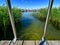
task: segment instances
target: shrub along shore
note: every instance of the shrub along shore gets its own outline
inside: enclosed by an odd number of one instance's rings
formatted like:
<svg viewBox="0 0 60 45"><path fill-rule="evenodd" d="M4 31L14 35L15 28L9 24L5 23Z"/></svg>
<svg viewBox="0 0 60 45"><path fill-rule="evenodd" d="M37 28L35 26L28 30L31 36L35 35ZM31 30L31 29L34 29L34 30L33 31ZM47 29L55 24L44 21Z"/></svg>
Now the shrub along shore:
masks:
<svg viewBox="0 0 60 45"><path fill-rule="evenodd" d="M9 16L8 9L6 6L0 6L0 39L6 39L7 36L7 39L12 39L13 37L12 33L13 35L12 30L12 29ZM20 20L22 12L21 9L16 8L12 8L13 15L14 17L15 25L19 25L20 24ZM9 37L9 35L10 35L10 36Z"/></svg>
<svg viewBox="0 0 60 45"><path fill-rule="evenodd" d="M57 29L60 30L60 7L58 8L52 8L51 13L49 18L49 22ZM47 8L43 8L38 10L40 11L38 12L33 13L33 17L34 16L40 20L43 21L45 21L48 9L47 11Z"/></svg>

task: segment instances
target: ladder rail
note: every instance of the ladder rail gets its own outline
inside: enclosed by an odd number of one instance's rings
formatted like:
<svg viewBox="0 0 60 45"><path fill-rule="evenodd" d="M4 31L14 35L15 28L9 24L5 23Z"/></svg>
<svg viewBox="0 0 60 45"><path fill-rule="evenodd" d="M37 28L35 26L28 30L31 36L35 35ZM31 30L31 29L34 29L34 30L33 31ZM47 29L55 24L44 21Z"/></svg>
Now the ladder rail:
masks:
<svg viewBox="0 0 60 45"><path fill-rule="evenodd" d="M44 29L43 36L41 37L45 37L45 34L47 29L49 17L50 16L51 10L53 3L54 0L49 0L48 10L46 20L44 27Z"/></svg>
<svg viewBox="0 0 60 45"><path fill-rule="evenodd" d="M16 30L14 20L13 13L12 12L10 0L6 0L7 5L9 14L11 24L13 32L14 38L11 42L11 44L10 45L13 43L15 43L17 39L16 32Z"/></svg>
<svg viewBox="0 0 60 45"><path fill-rule="evenodd" d="M10 19L13 32L15 41L16 41L17 36L16 35L16 28L15 27L13 14L12 12L10 0L6 0L7 5L9 14ZM53 0L49 0L50 2L49 3L47 15L45 24L44 28L43 37L45 36L46 31L49 18L50 15L53 2ZM24 44L24 41L23 42Z"/></svg>

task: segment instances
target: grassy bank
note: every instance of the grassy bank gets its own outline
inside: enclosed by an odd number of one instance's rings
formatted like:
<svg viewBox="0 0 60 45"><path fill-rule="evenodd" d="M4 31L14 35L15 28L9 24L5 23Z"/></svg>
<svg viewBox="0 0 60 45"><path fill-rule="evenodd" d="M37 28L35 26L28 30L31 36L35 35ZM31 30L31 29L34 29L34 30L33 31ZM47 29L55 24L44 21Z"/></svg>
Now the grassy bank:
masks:
<svg viewBox="0 0 60 45"><path fill-rule="evenodd" d="M9 16L8 12L8 8L5 6L0 6L0 39L6 39L6 37L9 37L9 38L14 37L12 35L12 29ZM19 23L22 12L21 9L16 8L12 8L13 15L14 17L15 22L16 26L18 22ZM11 36L9 36L9 35L10 35ZM7 39L8 39L8 38L7 38Z"/></svg>
<svg viewBox="0 0 60 45"><path fill-rule="evenodd" d="M49 21L53 26L59 30L60 30L60 7L58 8L52 8L50 18L49 16ZM41 11L33 13L33 17L34 16L40 20L45 21L47 13L47 8L43 8L41 9L39 10Z"/></svg>

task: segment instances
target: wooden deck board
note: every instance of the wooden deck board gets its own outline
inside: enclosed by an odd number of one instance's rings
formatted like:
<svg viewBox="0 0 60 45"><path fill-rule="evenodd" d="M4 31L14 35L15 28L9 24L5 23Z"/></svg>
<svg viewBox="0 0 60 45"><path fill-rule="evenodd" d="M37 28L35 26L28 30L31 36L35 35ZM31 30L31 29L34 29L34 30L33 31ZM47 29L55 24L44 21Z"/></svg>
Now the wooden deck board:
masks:
<svg viewBox="0 0 60 45"><path fill-rule="evenodd" d="M22 45L35 45L35 41L24 41L24 44Z"/></svg>
<svg viewBox="0 0 60 45"><path fill-rule="evenodd" d="M6 41L0 41L0 45L9 45L10 41L8 41L4 40Z"/></svg>
<svg viewBox="0 0 60 45"><path fill-rule="evenodd" d="M23 42L23 45L40 45L38 44L42 41L36 40L38 41L29 41L25 40L24 42L21 40L17 40L19 41L16 41L15 45L22 45ZM51 40L53 41L48 41L49 45L60 45L60 41L55 41ZM0 41L0 45L9 45L10 41L4 40L5 41Z"/></svg>
<svg viewBox="0 0 60 45"><path fill-rule="evenodd" d="M60 41L48 41L49 45L60 45Z"/></svg>
<svg viewBox="0 0 60 45"><path fill-rule="evenodd" d="M17 45L22 45L22 41L23 43L22 39L21 41L18 41L14 44Z"/></svg>

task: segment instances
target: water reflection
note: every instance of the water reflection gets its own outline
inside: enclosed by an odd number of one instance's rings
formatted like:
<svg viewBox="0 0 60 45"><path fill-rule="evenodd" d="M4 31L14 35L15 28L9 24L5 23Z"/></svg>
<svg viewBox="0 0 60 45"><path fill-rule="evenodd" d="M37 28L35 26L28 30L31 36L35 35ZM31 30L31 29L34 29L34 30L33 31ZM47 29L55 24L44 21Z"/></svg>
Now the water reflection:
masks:
<svg viewBox="0 0 60 45"><path fill-rule="evenodd" d="M39 20L33 16L32 17L32 12L24 12L22 15L21 20L22 28L23 29L19 31L21 31L20 34L21 34L20 37L22 39L32 39L30 40L35 39L41 39L43 31L44 25L45 22L43 22ZM47 39L60 39L59 34L60 36L60 33L56 32L56 30L49 22L46 34ZM24 30L24 31L23 32L23 30Z"/></svg>
<svg viewBox="0 0 60 45"><path fill-rule="evenodd" d="M27 27L31 24L32 24L32 23L34 19L34 18L31 14L33 13L31 12L24 12L22 15L21 19L22 29L26 28Z"/></svg>

